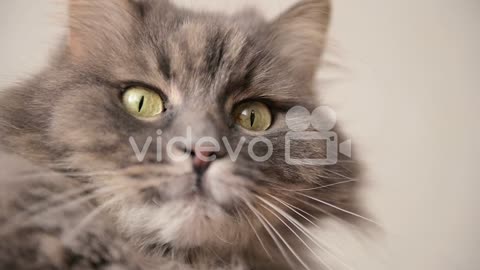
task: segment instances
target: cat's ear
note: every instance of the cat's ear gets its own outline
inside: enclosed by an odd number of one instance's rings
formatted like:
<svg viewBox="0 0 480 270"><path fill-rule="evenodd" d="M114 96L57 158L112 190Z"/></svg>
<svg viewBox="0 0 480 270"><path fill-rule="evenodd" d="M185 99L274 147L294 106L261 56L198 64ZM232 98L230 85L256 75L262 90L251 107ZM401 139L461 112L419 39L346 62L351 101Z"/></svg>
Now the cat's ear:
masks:
<svg viewBox="0 0 480 270"><path fill-rule="evenodd" d="M329 26L331 5L329 0L303 0L282 14L271 23L271 36L272 48L290 61L294 70L298 71L309 79L313 78L326 44L328 30Z"/></svg>
<svg viewBox="0 0 480 270"><path fill-rule="evenodd" d="M97 51L102 44L107 44L110 42L117 42L128 34L141 7L141 1L133 0L69 0L69 27L70 33L68 43L68 49L70 54L75 57L82 58L88 54Z"/></svg>

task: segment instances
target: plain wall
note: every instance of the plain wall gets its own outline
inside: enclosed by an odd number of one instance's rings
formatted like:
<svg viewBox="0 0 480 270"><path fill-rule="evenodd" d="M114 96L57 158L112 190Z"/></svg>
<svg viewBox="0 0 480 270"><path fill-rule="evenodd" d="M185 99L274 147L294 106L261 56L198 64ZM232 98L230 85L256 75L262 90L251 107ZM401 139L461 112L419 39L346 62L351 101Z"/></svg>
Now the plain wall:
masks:
<svg viewBox="0 0 480 270"><path fill-rule="evenodd" d="M343 253L342 259L354 269L367 270L401 269L426 270L478 270L480 263L480 199L479 144L480 88L480 0L397 0L364 0L360 1L334 0L334 13L330 44L326 57L327 65L318 73L321 79L318 87L322 104L328 104L337 111L339 120L357 148L354 154L364 160L368 168L367 180L369 184L365 190L364 197L371 211L385 227L384 237L374 239L355 236L347 237L337 227L328 232L320 231L318 237L325 237ZM3 88L23 78L44 66L59 37L64 31L65 8L61 0L1 0L0 5L0 87ZM215 0L185 1L181 4L207 9L232 11L244 6L256 6L271 17L296 1L292 0L259 0L253 1Z"/></svg>

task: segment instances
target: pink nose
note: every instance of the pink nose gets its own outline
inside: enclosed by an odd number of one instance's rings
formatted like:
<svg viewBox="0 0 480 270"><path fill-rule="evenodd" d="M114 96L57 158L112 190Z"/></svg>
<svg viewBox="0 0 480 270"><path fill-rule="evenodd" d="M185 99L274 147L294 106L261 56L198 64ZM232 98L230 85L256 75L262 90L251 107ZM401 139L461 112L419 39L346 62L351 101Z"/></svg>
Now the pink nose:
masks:
<svg viewBox="0 0 480 270"><path fill-rule="evenodd" d="M193 164L194 170L198 173L202 173L206 171L210 165L216 158L215 152L207 151L192 151L191 155L192 155L193 160Z"/></svg>

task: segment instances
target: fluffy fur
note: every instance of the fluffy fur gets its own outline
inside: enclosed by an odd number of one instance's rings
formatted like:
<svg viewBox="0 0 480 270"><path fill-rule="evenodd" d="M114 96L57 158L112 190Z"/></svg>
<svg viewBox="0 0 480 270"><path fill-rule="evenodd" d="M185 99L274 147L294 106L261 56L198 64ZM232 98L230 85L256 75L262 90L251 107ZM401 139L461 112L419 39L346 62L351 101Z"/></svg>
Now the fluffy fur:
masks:
<svg viewBox="0 0 480 270"><path fill-rule="evenodd" d="M300 269L308 266L318 269L309 250L315 244L304 230L311 222L330 217L348 220L347 211L357 211L357 166L354 161L342 159L333 166L293 166L285 162L285 135L289 130L285 123L285 115L289 108L298 105L314 110L313 78L321 57L327 35L330 5L328 0L303 0L271 23L252 11L231 15L189 12L163 0L138 0L100 1L70 0L70 35L49 67L33 79L2 93L0 101L0 139L12 167L2 178L2 205L1 214L0 269ZM274 143L273 157L262 163L253 161L243 146L237 161L227 159L224 145L203 178L201 192L190 160L175 162L164 153L162 161L157 161L158 147L149 148L145 161L138 163L129 141L145 142L148 137L161 138L162 152L170 138L185 135L189 129L194 142L207 135L221 141L225 137L235 147L243 136L249 142L260 134ZM122 106L120 97L124 89L132 85L142 85L160 91L166 100L166 112L155 121L143 121L130 116ZM230 113L236 105L247 100L260 100L268 104L274 113L273 127L261 134L248 132L235 125ZM292 151L295 157L322 157L325 153L324 143L317 141L296 142ZM266 149L258 143L254 153L263 154Z"/></svg>

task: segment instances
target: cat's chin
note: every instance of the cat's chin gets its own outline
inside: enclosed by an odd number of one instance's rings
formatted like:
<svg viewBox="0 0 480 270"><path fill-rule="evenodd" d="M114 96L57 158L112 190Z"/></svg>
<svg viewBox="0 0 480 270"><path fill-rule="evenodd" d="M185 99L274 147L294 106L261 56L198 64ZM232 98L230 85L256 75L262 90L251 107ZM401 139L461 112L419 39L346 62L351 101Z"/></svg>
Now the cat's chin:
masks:
<svg viewBox="0 0 480 270"><path fill-rule="evenodd" d="M204 196L198 195L193 195L190 197L171 201L161 205L125 206L116 213L119 220L118 224L121 224L121 228L126 235L140 245L147 247L167 245L179 250L186 249L191 249L201 247L222 247L231 246L231 242L239 245L247 239L245 236L249 229L236 218L226 211L224 207Z"/></svg>

